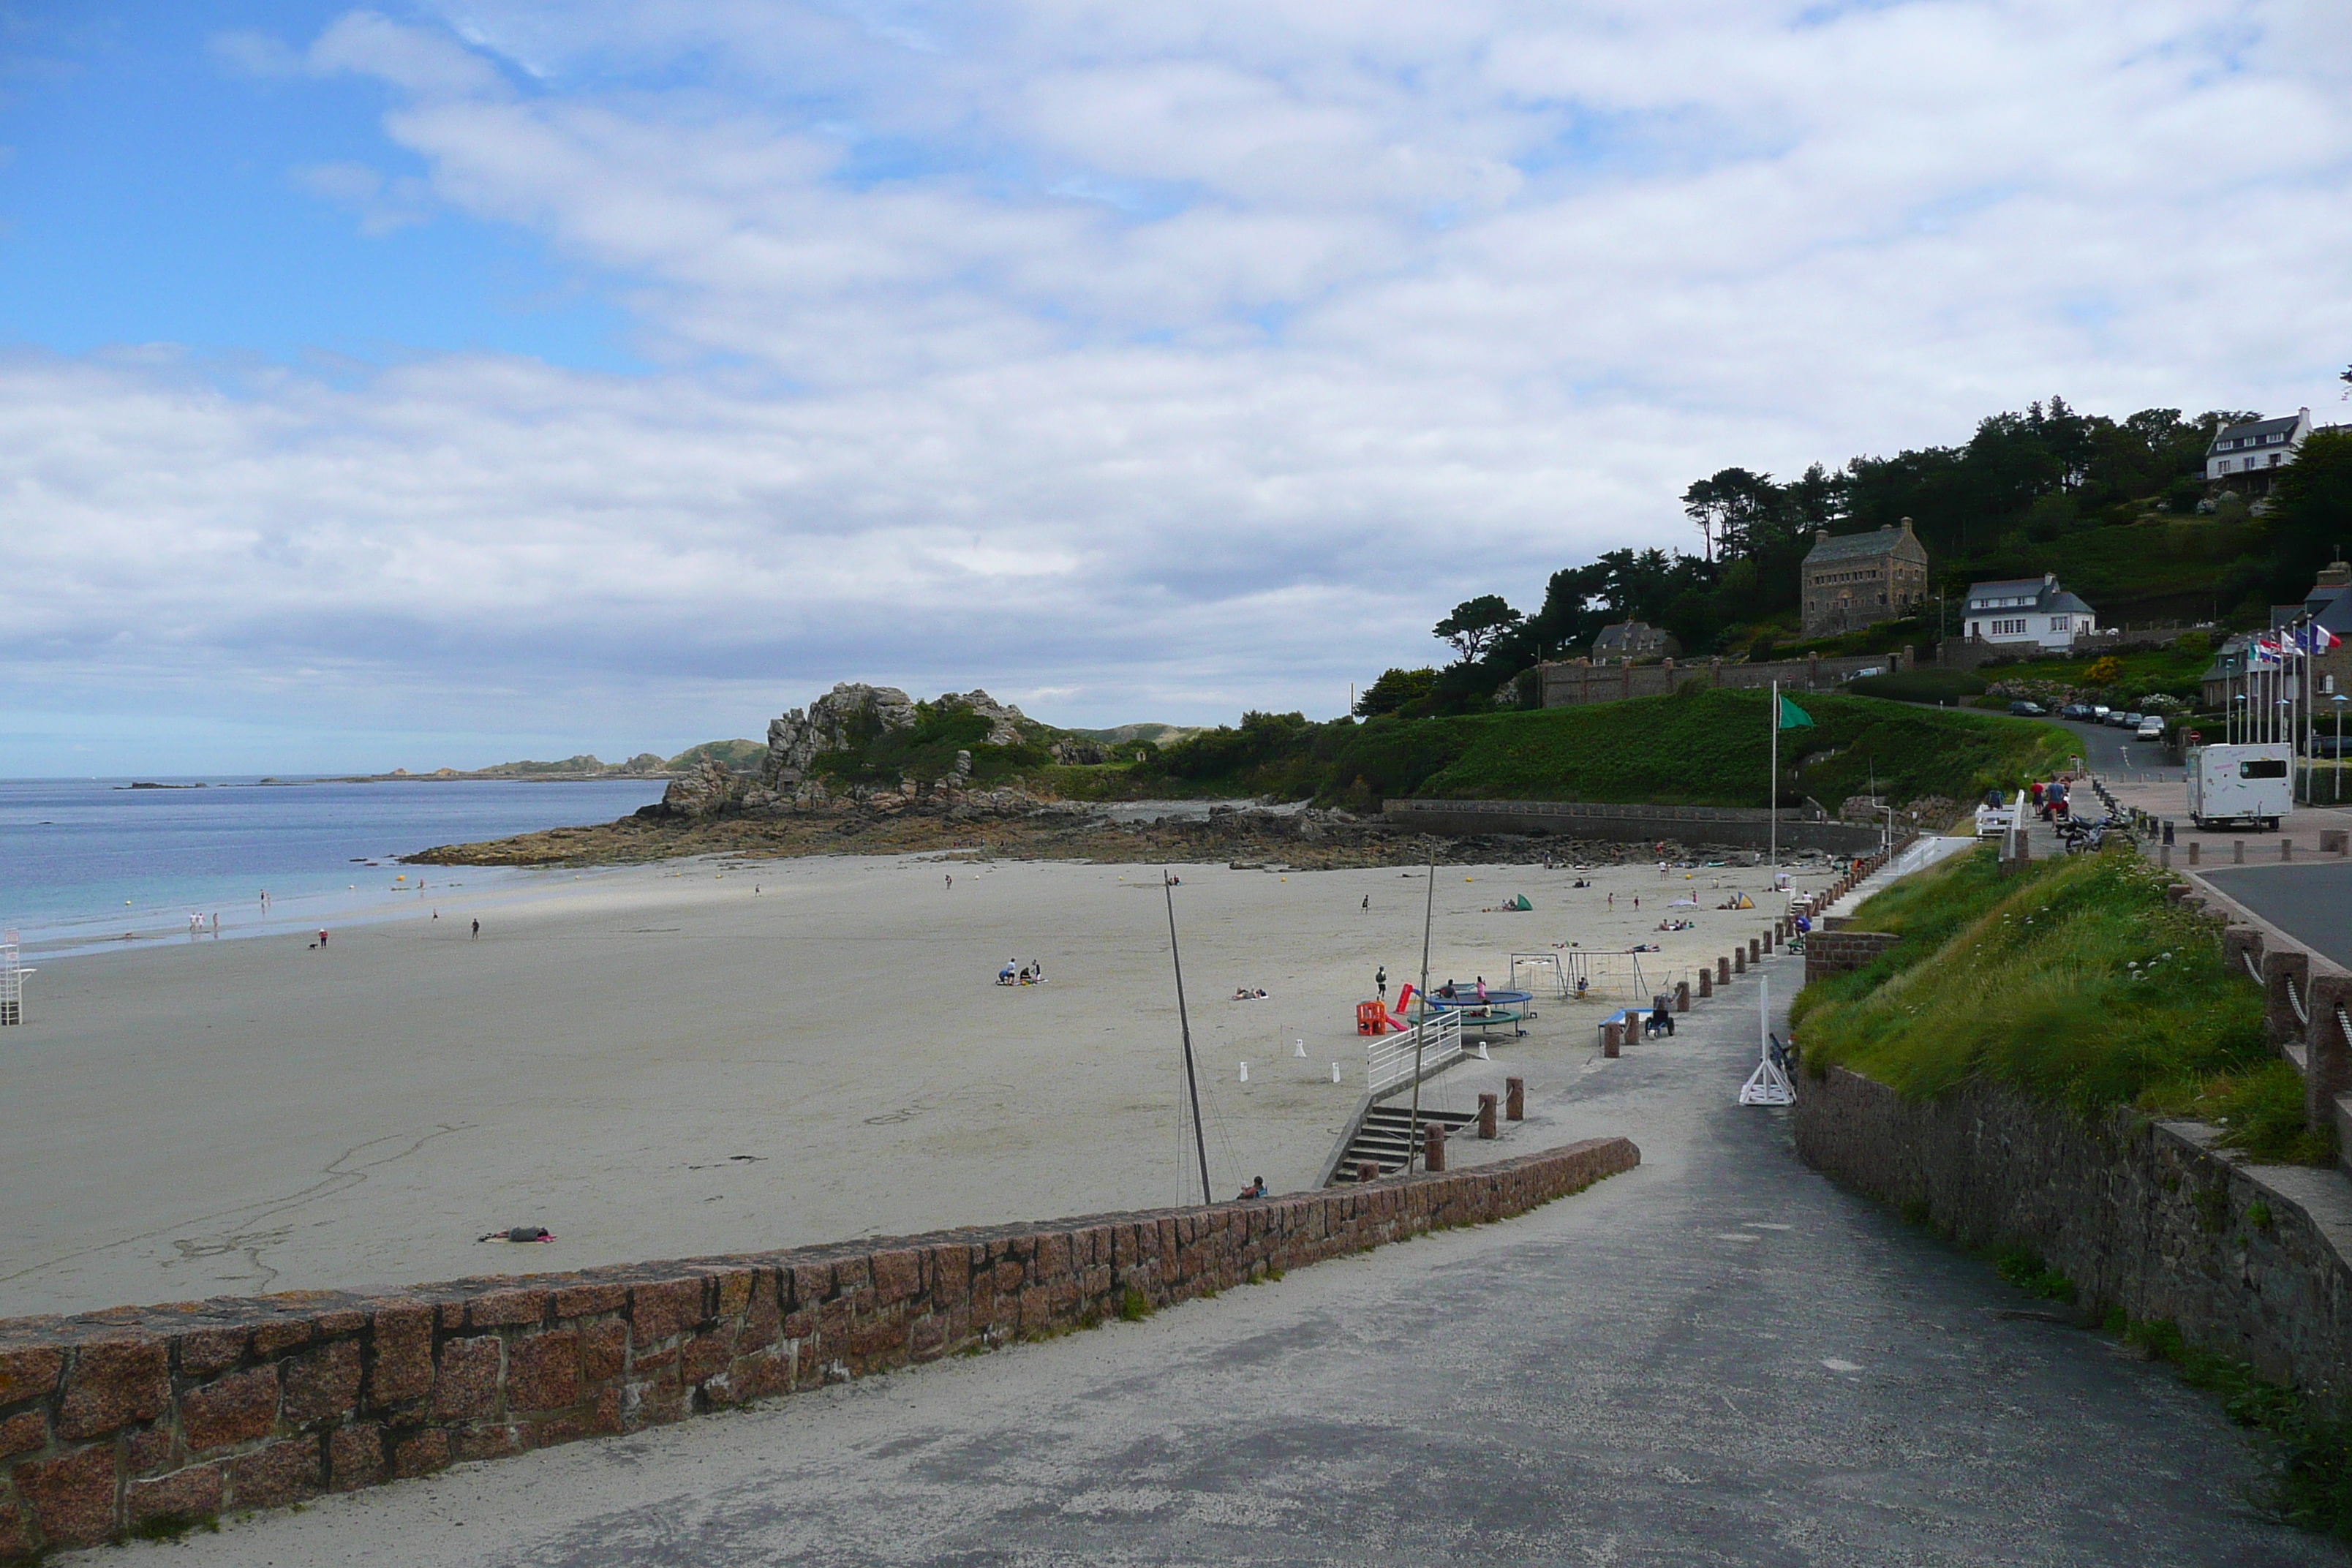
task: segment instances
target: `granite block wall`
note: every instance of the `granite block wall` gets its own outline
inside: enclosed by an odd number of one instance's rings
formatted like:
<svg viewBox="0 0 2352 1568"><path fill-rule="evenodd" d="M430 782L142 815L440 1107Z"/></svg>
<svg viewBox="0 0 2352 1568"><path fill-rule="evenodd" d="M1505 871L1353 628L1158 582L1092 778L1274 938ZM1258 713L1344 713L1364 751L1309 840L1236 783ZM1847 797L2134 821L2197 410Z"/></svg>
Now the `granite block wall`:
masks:
<svg viewBox="0 0 2352 1568"><path fill-rule="evenodd" d="M1266 1200L1090 1217L791 1251L425 1285L388 1296L313 1292L0 1321L0 1563L25 1562L48 1549L94 1543L155 1521L281 1504L589 1436L620 1433L963 1351L1087 1326L1117 1314L1131 1290L1155 1307L1428 1230L1514 1215L1638 1164L1636 1146L1621 1138L1587 1141L1488 1165Z"/></svg>

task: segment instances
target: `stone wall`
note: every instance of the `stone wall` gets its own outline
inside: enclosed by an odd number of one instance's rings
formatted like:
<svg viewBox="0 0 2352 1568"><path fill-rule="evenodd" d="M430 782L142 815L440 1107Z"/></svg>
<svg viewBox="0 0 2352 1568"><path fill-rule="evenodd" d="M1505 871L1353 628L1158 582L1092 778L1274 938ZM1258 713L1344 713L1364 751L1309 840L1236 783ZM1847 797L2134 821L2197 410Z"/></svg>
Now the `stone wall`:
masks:
<svg viewBox="0 0 2352 1568"><path fill-rule="evenodd" d="M2352 1236L2352 1199L2340 1174L2299 1167L2251 1167L2207 1146L2214 1130L2194 1123L2152 1123L2123 1110L2093 1123L1996 1087L1975 1086L1923 1102L1838 1068L1821 1078L1801 1073L1794 1127L1800 1157L1843 1184L1894 1204L1921 1206L1934 1226L1966 1245L2028 1245L2080 1288L2085 1307L2120 1306L2136 1318L2173 1321L2192 1343L2249 1362L2263 1375L2343 1405L2352 1385L2352 1268L2329 1235Z"/></svg>
<svg viewBox="0 0 2352 1568"><path fill-rule="evenodd" d="M1846 973L1864 966L1901 941L1900 937L1890 933L1818 929L1807 937L1805 958L1805 979L1807 983L1832 974Z"/></svg>
<svg viewBox="0 0 2352 1568"><path fill-rule="evenodd" d="M89 1544L162 1518L199 1519L229 1508L268 1507L580 1438L630 1430L976 1348L1087 1325L1118 1313L1130 1290L1154 1307L1428 1230L1514 1215L1638 1164L1635 1145L1615 1137L1465 1169L1271 1200L1118 1215L809 1249L530 1277L478 1279L371 1297L324 1291L0 1322L0 1563L24 1562L51 1548Z"/></svg>
<svg viewBox="0 0 2352 1568"><path fill-rule="evenodd" d="M1771 840L1769 813L1765 810L1562 802L1559 801L1389 800L1381 806L1384 818L1407 830L1448 835L1545 835L1622 842L1670 840L1687 845L1725 846L1763 850ZM1779 814L1778 844L1785 850L1816 849L1834 855L1859 855L1877 851L1883 836L1878 826L1826 822L1809 811L1784 809Z"/></svg>
<svg viewBox="0 0 2352 1568"><path fill-rule="evenodd" d="M1865 670L1891 673L1908 668L1912 661L1906 649L1885 654L1822 657L1759 663L1727 662L1720 658L1680 663L1671 658L1655 664L1543 663L1538 666L1542 707L1550 708L1671 694L1691 681L1712 688L1764 689L1777 680L1787 693L1834 689Z"/></svg>

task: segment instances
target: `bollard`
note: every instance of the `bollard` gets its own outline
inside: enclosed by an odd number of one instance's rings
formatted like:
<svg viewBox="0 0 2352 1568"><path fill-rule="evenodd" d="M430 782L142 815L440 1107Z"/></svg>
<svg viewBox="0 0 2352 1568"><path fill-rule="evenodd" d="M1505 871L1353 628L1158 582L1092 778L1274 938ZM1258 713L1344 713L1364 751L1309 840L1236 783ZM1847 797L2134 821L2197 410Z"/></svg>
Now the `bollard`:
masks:
<svg viewBox="0 0 2352 1568"><path fill-rule="evenodd" d="M1250 1080L1246 1060L1239 1063L1239 1073L1238 1081L1245 1083Z"/></svg>
<svg viewBox="0 0 2352 1568"><path fill-rule="evenodd" d="M1443 1122L1432 1121L1426 1125L1424 1135L1423 1169L1430 1173L1443 1173L1445 1168L1444 1143L1446 1140Z"/></svg>
<svg viewBox="0 0 2352 1568"><path fill-rule="evenodd" d="M1777 939L1777 931L1769 927L1762 937L1763 951L1767 955L1774 951Z"/></svg>
<svg viewBox="0 0 2352 1568"><path fill-rule="evenodd" d="M2330 854L2344 856L2352 851L2352 832L2343 829L2322 829L2319 837L2318 852L2324 855Z"/></svg>
<svg viewBox="0 0 2352 1568"><path fill-rule="evenodd" d="M2173 819L2163 819L2161 830L2161 841L2164 846L2170 847L2175 843L2175 824Z"/></svg>
<svg viewBox="0 0 2352 1568"><path fill-rule="evenodd" d="M1714 989L1712 970L1703 967L1698 972L1698 996L1703 999L1711 998Z"/></svg>
<svg viewBox="0 0 2352 1568"><path fill-rule="evenodd" d="M1759 939L1750 938L1747 945L1747 957L1749 963L1753 964L1760 961L1761 952Z"/></svg>
<svg viewBox="0 0 2352 1568"><path fill-rule="evenodd" d="M1612 1021L1601 1025L1602 1050L1605 1058L1615 1058L1621 1055L1622 1031L1620 1024Z"/></svg>
<svg viewBox="0 0 2352 1568"><path fill-rule="evenodd" d="M2242 865L2245 861L2245 847L2243 839L2232 841L2233 863Z"/></svg>
<svg viewBox="0 0 2352 1568"><path fill-rule="evenodd" d="M1734 974L1744 974L1747 968L1747 956L1745 949L1735 949L1732 956Z"/></svg>
<svg viewBox="0 0 2352 1568"><path fill-rule="evenodd" d="M1688 980L1677 983L1675 994L1675 1010L1679 1013L1686 1013L1690 1010L1691 997L1691 987Z"/></svg>
<svg viewBox="0 0 2352 1568"><path fill-rule="evenodd" d="M1340 1068L1338 1062L1334 1060L1331 1064L1331 1082L1337 1084L1341 1081Z"/></svg>
<svg viewBox="0 0 2352 1568"><path fill-rule="evenodd" d="M1497 1096L1491 1092L1482 1092L1478 1097L1478 1134L1481 1139L1491 1140L1496 1138Z"/></svg>
<svg viewBox="0 0 2352 1568"><path fill-rule="evenodd" d="M2282 862L2293 860L2293 850L2294 847L2292 839L2283 837L2279 843L2279 858Z"/></svg>
<svg viewBox="0 0 2352 1568"><path fill-rule="evenodd" d="M2188 845L2189 864L2192 867L2198 866L2200 862L2201 841L2191 839Z"/></svg>
<svg viewBox="0 0 2352 1568"><path fill-rule="evenodd" d="M2171 865L2171 847L2169 844L2159 846L2159 868L2168 869Z"/></svg>
<svg viewBox="0 0 2352 1568"><path fill-rule="evenodd" d="M1730 960L1727 957L1718 957L1717 963L1717 978L1716 982L1718 986L1728 984L1732 973Z"/></svg>
<svg viewBox="0 0 2352 1568"><path fill-rule="evenodd" d="M1360 1184L1372 1182L1379 1179L1380 1172L1377 1163L1370 1161L1359 1161L1356 1166L1356 1180Z"/></svg>
<svg viewBox="0 0 2352 1568"><path fill-rule="evenodd" d="M1525 1088L1524 1079L1518 1077L1507 1077L1506 1080L1506 1119L1515 1121L1524 1120Z"/></svg>

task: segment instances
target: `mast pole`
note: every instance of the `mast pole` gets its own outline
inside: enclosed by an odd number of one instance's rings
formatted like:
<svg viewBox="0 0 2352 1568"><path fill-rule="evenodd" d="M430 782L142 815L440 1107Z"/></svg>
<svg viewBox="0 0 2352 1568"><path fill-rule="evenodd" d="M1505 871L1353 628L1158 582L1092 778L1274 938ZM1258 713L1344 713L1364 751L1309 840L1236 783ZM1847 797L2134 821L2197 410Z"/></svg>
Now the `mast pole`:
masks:
<svg viewBox="0 0 2352 1568"><path fill-rule="evenodd" d="M1163 866L1163 892L1166 897L1171 943L1171 953L1179 1009L1186 1075L1195 1136L1203 1205L1212 1202L1192 1047L1181 971L1181 959L1172 900L1172 887L1167 868Z"/></svg>
<svg viewBox="0 0 2352 1568"><path fill-rule="evenodd" d="M1777 741L1780 725L1780 696L1778 679L1771 682L1771 699L1769 716L1769 738L1770 805L1768 813L1768 885L1774 879L1772 874L1777 872L1777 816L1778 749Z"/></svg>
<svg viewBox="0 0 2352 1568"><path fill-rule="evenodd" d="M1415 1061L1405 1174L1411 1174L1420 1149L1419 1108L1426 1027L1433 1014L1427 991L1433 902L1435 858L1433 845L1428 867L1423 944L1417 996L1422 1011L1421 1020L1413 1026L1415 1039Z"/></svg>

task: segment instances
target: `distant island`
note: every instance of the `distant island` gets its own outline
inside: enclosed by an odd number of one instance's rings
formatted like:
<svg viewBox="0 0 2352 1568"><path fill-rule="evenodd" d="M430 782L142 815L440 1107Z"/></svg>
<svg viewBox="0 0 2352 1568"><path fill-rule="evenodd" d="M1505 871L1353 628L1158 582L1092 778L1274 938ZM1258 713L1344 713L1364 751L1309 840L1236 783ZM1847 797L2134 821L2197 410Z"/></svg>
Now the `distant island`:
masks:
<svg viewBox="0 0 2352 1568"><path fill-rule="evenodd" d="M575 782L605 779L666 779L698 773L710 767L730 773L754 772L764 761L768 749L763 742L737 739L702 742L667 759L652 752L640 753L620 763L607 763L591 753L551 761L521 760L468 771L446 767L419 772L399 767L384 773L305 780L260 779L265 786L317 783L392 783L507 780L535 782ZM141 784L130 787L192 787Z"/></svg>

